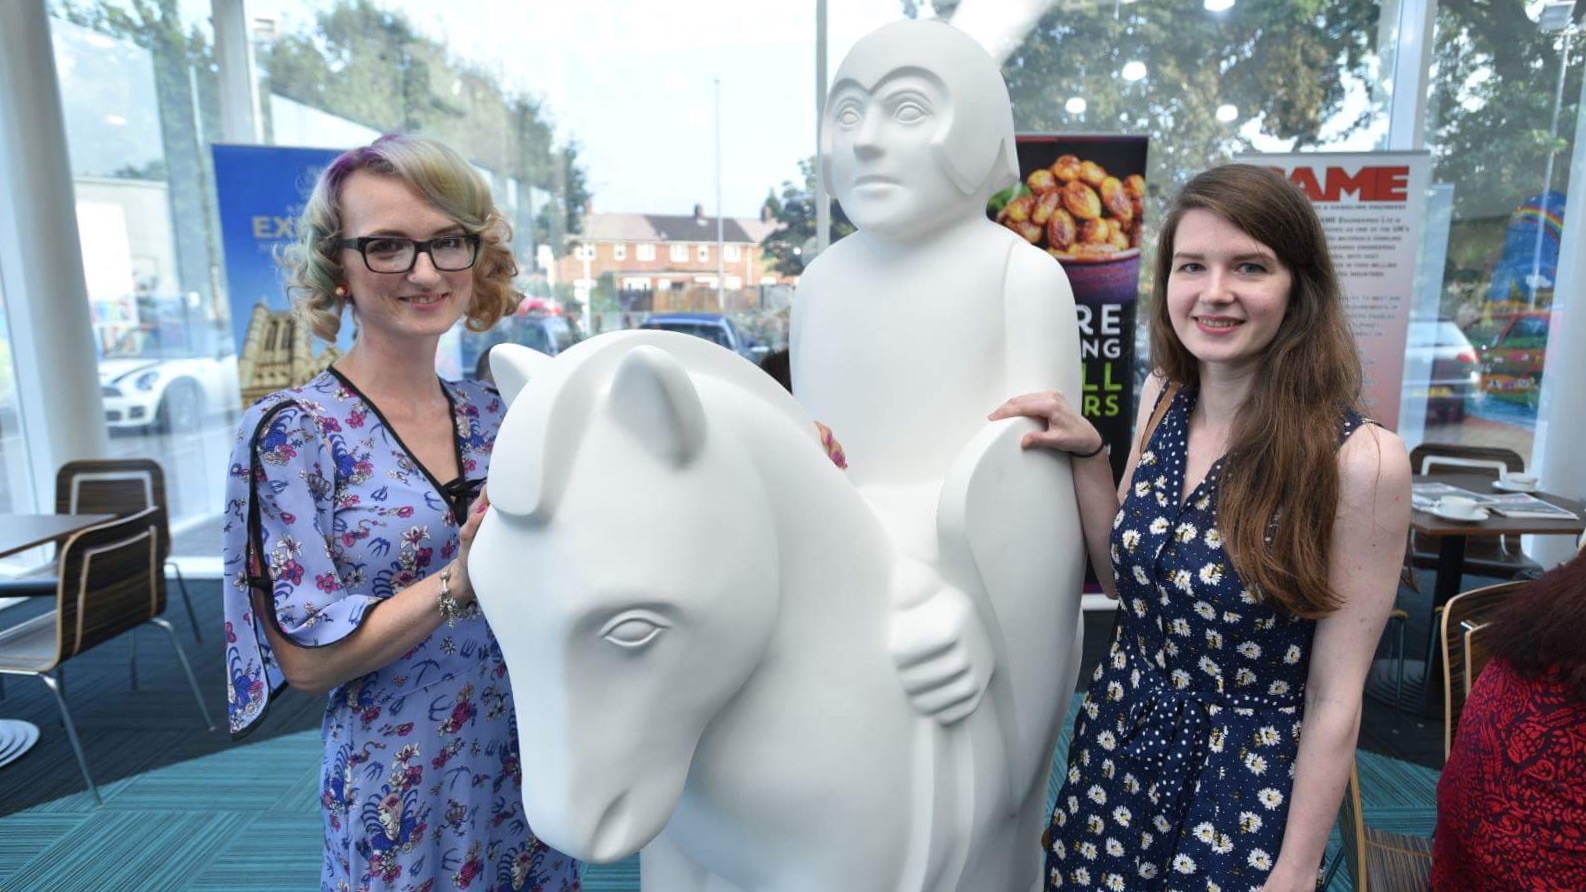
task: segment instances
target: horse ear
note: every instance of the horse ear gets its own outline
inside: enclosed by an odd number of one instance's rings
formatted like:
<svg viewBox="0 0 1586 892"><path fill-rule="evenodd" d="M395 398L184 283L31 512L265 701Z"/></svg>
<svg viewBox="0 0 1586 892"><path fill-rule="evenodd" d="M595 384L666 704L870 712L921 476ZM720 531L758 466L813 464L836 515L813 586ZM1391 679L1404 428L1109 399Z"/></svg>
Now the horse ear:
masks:
<svg viewBox="0 0 1586 892"><path fill-rule="evenodd" d="M517 396L533 377L542 373L553 360L550 356L522 345L502 342L489 350L489 362L492 376L506 404L510 406Z"/></svg>
<svg viewBox="0 0 1586 892"><path fill-rule="evenodd" d="M706 425L703 407L693 381L678 360L660 348L639 345L620 361L608 392L607 405L617 421L660 457L678 466L687 465L701 450L705 441Z"/></svg>

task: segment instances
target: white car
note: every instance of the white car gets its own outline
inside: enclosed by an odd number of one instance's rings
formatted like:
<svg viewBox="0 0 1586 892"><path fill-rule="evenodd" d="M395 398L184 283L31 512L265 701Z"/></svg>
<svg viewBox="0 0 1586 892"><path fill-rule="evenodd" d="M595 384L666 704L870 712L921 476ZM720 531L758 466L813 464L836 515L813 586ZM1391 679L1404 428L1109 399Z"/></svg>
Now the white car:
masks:
<svg viewBox="0 0 1586 892"><path fill-rule="evenodd" d="M124 341L98 361L103 406L107 425L111 430L150 429L164 432L196 430L208 414L240 405L237 357L230 352L205 356L161 356L147 347L135 354Z"/></svg>

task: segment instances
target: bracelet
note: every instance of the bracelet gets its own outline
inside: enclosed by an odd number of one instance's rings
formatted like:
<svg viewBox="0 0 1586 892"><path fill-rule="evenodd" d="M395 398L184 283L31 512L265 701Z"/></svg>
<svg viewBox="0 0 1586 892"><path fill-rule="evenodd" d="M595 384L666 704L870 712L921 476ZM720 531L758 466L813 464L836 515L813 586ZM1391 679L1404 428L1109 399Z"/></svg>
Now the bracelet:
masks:
<svg viewBox="0 0 1586 892"><path fill-rule="evenodd" d="M449 585L453 565L449 564L439 573L440 587L438 608L448 627L455 627L458 620L468 620L479 616L482 612L476 600L465 605L461 604L451 595Z"/></svg>
<svg viewBox="0 0 1586 892"><path fill-rule="evenodd" d="M1070 453L1072 458L1081 459L1090 458L1095 456L1108 449L1109 444L1103 436L1098 446L1094 449L1085 453L1080 453L1074 452Z"/></svg>

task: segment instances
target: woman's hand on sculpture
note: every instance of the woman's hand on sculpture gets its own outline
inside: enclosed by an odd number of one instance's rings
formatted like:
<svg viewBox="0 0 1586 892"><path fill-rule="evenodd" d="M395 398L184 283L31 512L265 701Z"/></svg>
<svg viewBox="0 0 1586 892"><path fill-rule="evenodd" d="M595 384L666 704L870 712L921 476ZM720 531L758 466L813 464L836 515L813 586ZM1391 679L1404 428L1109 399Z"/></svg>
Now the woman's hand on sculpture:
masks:
<svg viewBox="0 0 1586 892"><path fill-rule="evenodd" d="M846 470L848 466L843 448L836 439L831 429L820 421L815 421L814 423L820 435L821 441L827 455L838 468Z"/></svg>
<svg viewBox="0 0 1586 892"><path fill-rule="evenodd" d="M451 579L451 593L458 602L464 604L475 600L475 596L468 573L468 560L473 542L490 503L487 489L482 488L472 503L469 516L459 531L460 548Z"/></svg>
<svg viewBox="0 0 1586 892"><path fill-rule="evenodd" d="M897 569L893 582L893 615L889 637L889 650L897 667L901 683L916 710L946 726L970 716L979 704L992 677L995 656L981 616L968 595L944 582L930 566L914 561L907 561Z"/></svg>
<svg viewBox="0 0 1586 892"><path fill-rule="evenodd" d="M1046 424L1046 431L1026 434L1020 443L1024 448L1042 447L1082 455L1096 454L1103 438L1096 428L1057 391L1045 391L1013 397L989 415L991 421L1021 416L1031 418Z"/></svg>

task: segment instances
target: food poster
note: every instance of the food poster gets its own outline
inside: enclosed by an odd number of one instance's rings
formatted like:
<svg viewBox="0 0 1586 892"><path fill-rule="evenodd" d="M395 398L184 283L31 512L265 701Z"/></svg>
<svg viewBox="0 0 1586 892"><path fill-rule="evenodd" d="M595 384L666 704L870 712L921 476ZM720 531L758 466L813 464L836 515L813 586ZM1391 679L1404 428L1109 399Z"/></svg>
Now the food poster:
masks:
<svg viewBox="0 0 1586 892"><path fill-rule="evenodd" d="M1431 170L1431 155L1424 150L1355 153L1250 154L1235 160L1267 166L1282 172L1311 199L1326 232L1333 263L1344 297L1345 307L1361 353L1364 369L1363 403L1367 414L1390 429L1398 430L1406 357L1410 311L1415 299L1417 259L1426 213Z"/></svg>
<svg viewBox="0 0 1586 892"><path fill-rule="evenodd" d="M1083 372L1082 411L1109 443L1115 480L1120 477L1129 452L1133 417L1135 320L1139 285L1148 140L1142 136L1053 136L1029 135L1016 138L1021 183L993 196L987 209L994 219L1061 262L1072 288L1078 314Z"/></svg>

